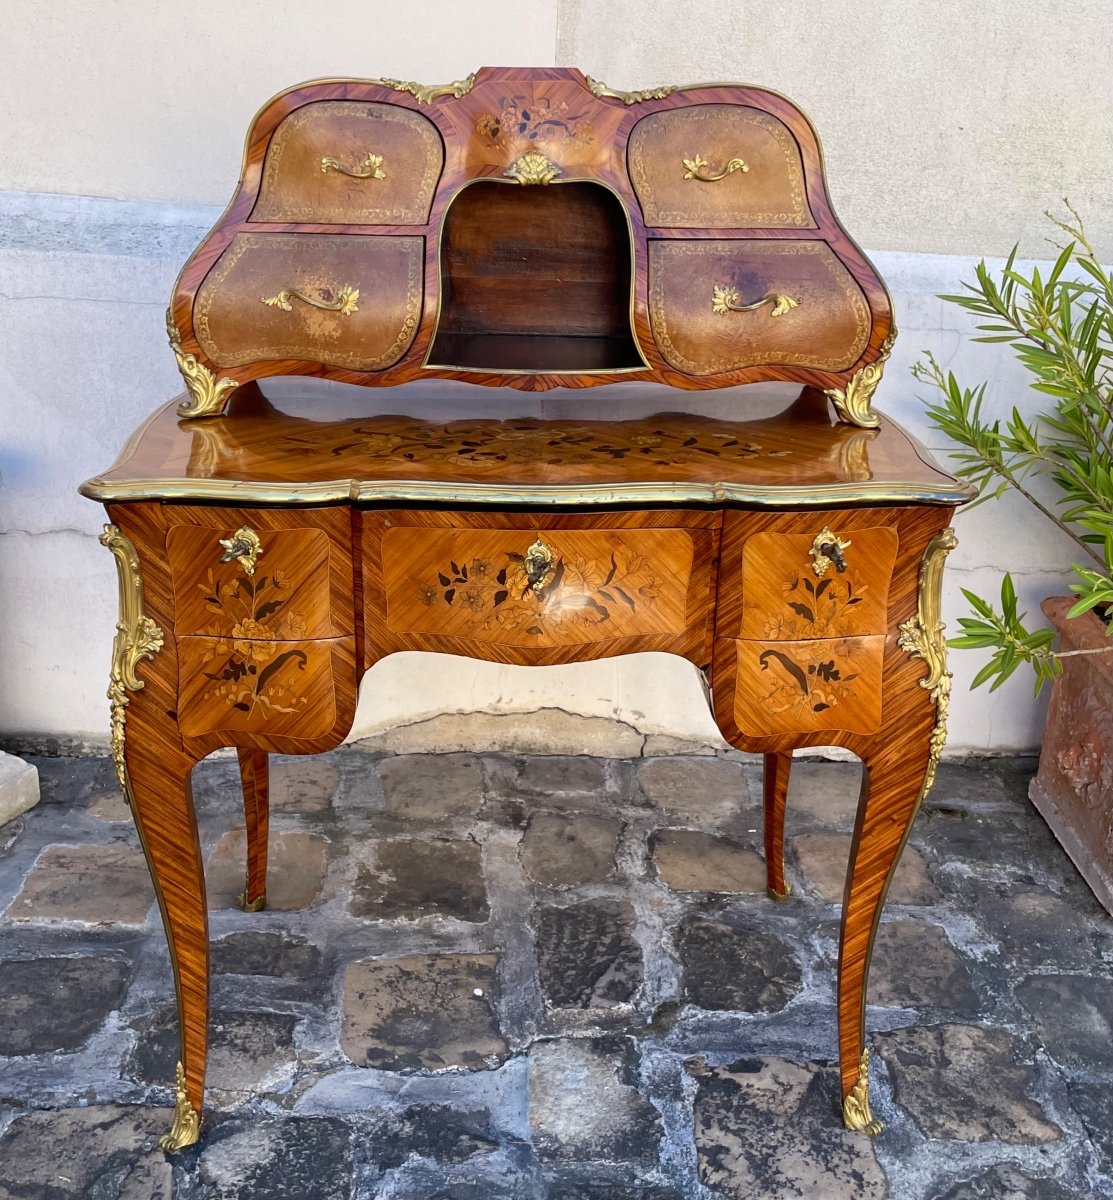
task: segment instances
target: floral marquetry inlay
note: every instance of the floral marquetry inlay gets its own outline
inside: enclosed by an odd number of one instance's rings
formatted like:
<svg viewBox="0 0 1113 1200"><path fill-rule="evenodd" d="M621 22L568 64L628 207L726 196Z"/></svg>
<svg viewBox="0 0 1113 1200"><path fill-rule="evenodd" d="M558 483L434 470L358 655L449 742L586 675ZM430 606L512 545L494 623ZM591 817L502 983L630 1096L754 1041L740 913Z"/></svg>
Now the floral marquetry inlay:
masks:
<svg viewBox="0 0 1113 1200"><path fill-rule="evenodd" d="M727 432L704 429L669 420L654 428L641 422L586 425L563 422L454 422L450 424L402 427L397 430L356 425L344 431L350 435L337 442L330 452L335 456L357 453L360 457L447 462L462 466L541 463L566 466L605 462L645 462L662 467L709 459L787 458L792 452L786 447L768 445Z"/></svg>
<svg viewBox="0 0 1113 1200"><path fill-rule="evenodd" d="M881 714L881 687L884 635L868 637L789 642L737 642L738 682L735 703L738 726L753 736L827 729L869 734L879 729Z"/></svg>
<svg viewBox="0 0 1113 1200"><path fill-rule="evenodd" d="M685 628L688 585L694 557L691 533L678 529L654 530L653 535L604 530L547 532L542 535L548 555L543 572L531 568L531 555L537 556L538 535L530 530L449 532L438 529L389 530L383 541L389 621L393 629L517 645L546 646L680 632Z"/></svg>

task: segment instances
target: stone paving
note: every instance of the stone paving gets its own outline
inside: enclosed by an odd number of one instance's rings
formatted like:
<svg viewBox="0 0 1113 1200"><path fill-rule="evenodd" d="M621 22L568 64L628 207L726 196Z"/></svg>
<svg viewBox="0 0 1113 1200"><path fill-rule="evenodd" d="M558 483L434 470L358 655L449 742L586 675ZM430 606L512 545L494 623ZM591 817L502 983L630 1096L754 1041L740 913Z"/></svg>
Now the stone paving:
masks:
<svg viewBox="0 0 1113 1200"><path fill-rule="evenodd" d="M0 1200L709 1200L713 1199L1071 1200L1113 1197L1113 927L1025 798L1030 764L944 765L901 865L877 941L870 1000L874 1111L887 1126L877 1140L843 1131L837 1113L833 987L842 878L858 791L855 765L798 762L789 795L788 860L795 896L776 905L763 894L759 763L738 754L638 759L382 754L353 746L315 759L274 759L270 909L250 916L233 907L242 883L243 835L235 761L216 758L199 766L194 784L208 865L214 983L207 1119L201 1143L169 1160L154 1145L169 1124L176 1031L168 957L136 837L107 760L38 759L44 802L0 832Z"/></svg>

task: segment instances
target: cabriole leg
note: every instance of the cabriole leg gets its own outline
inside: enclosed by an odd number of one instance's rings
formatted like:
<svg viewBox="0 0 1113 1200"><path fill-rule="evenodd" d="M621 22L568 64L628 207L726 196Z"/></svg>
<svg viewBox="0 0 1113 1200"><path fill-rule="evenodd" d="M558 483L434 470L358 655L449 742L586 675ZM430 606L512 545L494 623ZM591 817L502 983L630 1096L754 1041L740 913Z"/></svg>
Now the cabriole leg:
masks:
<svg viewBox="0 0 1113 1200"><path fill-rule="evenodd" d="M159 1142L163 1150L174 1151L198 1141L206 1062L209 973L207 916L203 870L190 779L195 760L184 751L176 725L168 714L176 709L176 657L174 643L166 644L165 590L156 586L156 619L145 612L144 587L136 546L120 527L107 525L100 541L112 551L117 563L120 605L109 688L112 750L120 786L131 807L163 919L174 974L180 1029L180 1055L176 1070L176 1101L173 1127ZM144 509L132 514L137 528L144 530Z"/></svg>
<svg viewBox="0 0 1113 1200"><path fill-rule="evenodd" d="M269 825L269 773L267 752L240 747L237 751L242 784L246 827L247 861L245 891L237 898L240 906L245 912L256 912L265 908Z"/></svg>
<svg viewBox="0 0 1113 1200"><path fill-rule="evenodd" d="M865 1039L866 990L874 937L890 881L919 806L928 765L929 753L926 728L917 743L895 737L884 749L865 755L862 786L844 896L838 975L838 1012L840 1063L844 1121L847 1127L874 1135L881 1131L882 1123L872 1116L869 1101L869 1054Z"/></svg>
<svg viewBox="0 0 1113 1200"><path fill-rule="evenodd" d="M764 755L763 789L764 797L764 841L768 895L775 900L785 900L792 892L792 885L785 882L784 873L784 830L787 794L792 761L791 752L783 753L768 753Z"/></svg>

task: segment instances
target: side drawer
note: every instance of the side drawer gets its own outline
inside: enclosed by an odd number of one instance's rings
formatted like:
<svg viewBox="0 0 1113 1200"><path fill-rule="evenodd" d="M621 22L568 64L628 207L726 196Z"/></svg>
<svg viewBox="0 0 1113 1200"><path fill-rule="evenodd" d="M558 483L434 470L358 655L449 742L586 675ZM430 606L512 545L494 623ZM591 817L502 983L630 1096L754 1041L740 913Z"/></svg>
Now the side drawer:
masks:
<svg viewBox="0 0 1113 1200"><path fill-rule="evenodd" d="M299 108L284 119L271 136L263 166L259 197L250 219L254 221L368 225L420 225L426 223L444 160L443 142L434 124L413 110L388 104L338 100L316 102Z"/></svg>
<svg viewBox="0 0 1113 1200"><path fill-rule="evenodd" d="M295 641L187 636L178 640L179 683L178 722L183 737L197 737L215 733L259 733L271 738L317 739L329 736L338 724L338 692L352 693L352 685L339 683L354 678L354 638L313 641Z"/></svg>
<svg viewBox="0 0 1113 1200"><path fill-rule="evenodd" d="M739 239L691 240L651 239L648 243L649 305L652 332L663 357L674 368L697 377L725 373L761 365L792 365L839 372L853 366L867 347L873 321L866 297L847 268L824 241Z"/></svg>
<svg viewBox="0 0 1113 1200"><path fill-rule="evenodd" d="M814 534L759 532L749 537L743 545L741 562L742 622L737 636L749 639L790 640L817 639L882 634L886 631L888 593L897 553L897 533L891 528L856 529L843 535L816 514ZM835 558L823 554L823 546L839 545L842 570Z"/></svg>
<svg viewBox="0 0 1113 1200"><path fill-rule="evenodd" d="M193 313L194 334L209 360L218 367L240 366L260 360L297 359L358 371L382 370L401 360L416 334L424 293L424 238L365 235L242 233L236 235L203 281L196 296Z"/></svg>
<svg viewBox="0 0 1113 1200"><path fill-rule="evenodd" d="M635 124L627 150L631 179L648 228L807 228L816 226L807 203L801 150L789 129L773 115L745 105L705 104L653 113Z"/></svg>
<svg viewBox="0 0 1113 1200"><path fill-rule="evenodd" d="M754 737L828 730L871 735L880 729L885 636L876 636L810 641L737 641L732 644L735 658L734 719L739 731Z"/></svg>
<svg viewBox="0 0 1113 1200"><path fill-rule="evenodd" d="M279 642L342 637L354 633L354 615L350 509L337 507L295 512L281 510L189 508L176 508L165 540L173 593L175 633L244 642ZM259 543L254 561L235 558L221 562L239 537Z"/></svg>
<svg viewBox="0 0 1113 1200"><path fill-rule="evenodd" d="M366 625L369 644L378 654L397 649L433 649L522 662L562 661L642 650L666 650L707 662L712 608L713 564L717 551L718 514L677 511L566 516L520 513L371 512L364 514L362 541L365 567Z"/></svg>

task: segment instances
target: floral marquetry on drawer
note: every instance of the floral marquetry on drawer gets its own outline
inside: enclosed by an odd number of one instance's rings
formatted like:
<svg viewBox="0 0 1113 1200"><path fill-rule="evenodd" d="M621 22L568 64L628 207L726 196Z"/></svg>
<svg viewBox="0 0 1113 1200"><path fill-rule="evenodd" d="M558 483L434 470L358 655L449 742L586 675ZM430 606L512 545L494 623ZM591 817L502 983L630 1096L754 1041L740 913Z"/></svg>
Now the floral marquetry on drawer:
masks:
<svg viewBox="0 0 1113 1200"><path fill-rule="evenodd" d="M844 535L817 520L816 534L755 533L746 540L742 550L741 582L742 596L742 622L740 632L728 635L757 639L821 639L885 633L889 587L897 552L897 533L891 528L856 529Z"/></svg>
<svg viewBox="0 0 1113 1200"><path fill-rule="evenodd" d="M250 638L227 638L188 636L178 641L179 685L177 712L182 736L197 737L218 732L264 732L271 737L315 738L327 736L337 723L336 680L351 673L352 639L295 642Z"/></svg>
<svg viewBox="0 0 1113 1200"><path fill-rule="evenodd" d="M876 733L881 724L882 674L885 637L879 636L803 642L735 641L736 683L734 694L734 716L738 728L753 737L827 730L861 734Z"/></svg>
<svg viewBox="0 0 1113 1200"><path fill-rule="evenodd" d="M715 532L712 528L623 528L600 520L585 528L541 528L524 517L491 518L496 528L412 527L402 513L369 520L366 554L381 571L385 633L398 640L449 649L467 644L476 655L501 647L527 662L532 653L592 647L598 652L617 653L634 648L685 650L686 645L703 645L709 633L712 552ZM369 621L381 598L369 588Z"/></svg>
<svg viewBox="0 0 1113 1200"><path fill-rule="evenodd" d="M320 584L330 576L331 543L324 530L300 528L254 530L250 525L214 529L183 524L172 528L167 536L167 550L174 587L174 626L178 634L203 634L224 637L295 641L305 638L340 637L351 632L351 608L331 601L330 589Z"/></svg>

